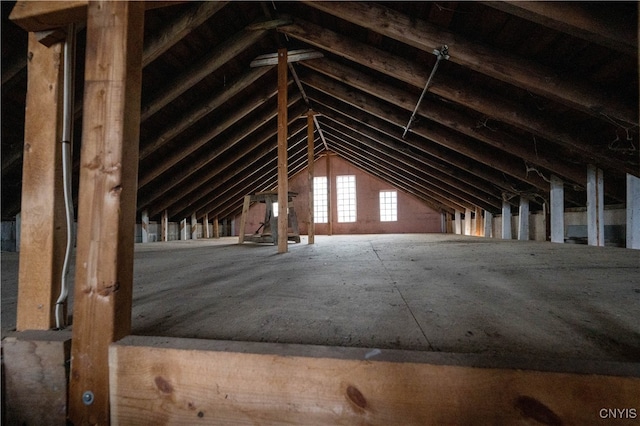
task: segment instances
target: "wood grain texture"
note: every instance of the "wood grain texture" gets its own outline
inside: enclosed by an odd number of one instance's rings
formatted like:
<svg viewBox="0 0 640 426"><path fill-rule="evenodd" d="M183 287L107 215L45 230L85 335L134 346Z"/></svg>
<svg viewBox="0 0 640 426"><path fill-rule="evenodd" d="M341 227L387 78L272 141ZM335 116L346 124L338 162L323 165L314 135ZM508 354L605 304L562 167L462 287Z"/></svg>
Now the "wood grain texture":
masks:
<svg viewBox="0 0 640 426"><path fill-rule="evenodd" d="M315 164L314 153L314 112L310 109L307 113L307 142L308 184L309 199L308 212L308 244L314 244L315 240L314 208L314 168Z"/></svg>
<svg viewBox="0 0 640 426"><path fill-rule="evenodd" d="M21 214L21 244L17 316L17 330L46 330L55 326L55 305L60 289L65 246L66 226L63 199L61 138L62 102L62 46L58 44L50 48L40 45L34 33L29 33L28 87L26 105Z"/></svg>
<svg viewBox="0 0 640 426"><path fill-rule="evenodd" d="M70 357L71 333L63 331L29 331L4 339L2 343L4 387L3 391L6 417L6 425L18 424L34 425L65 424L66 419L67 405L68 363Z"/></svg>
<svg viewBox="0 0 640 426"><path fill-rule="evenodd" d="M277 239L278 253L284 253L288 251L288 241L287 237L288 223L287 211L288 205L288 160L287 125L288 83L287 49L278 49L278 116L277 120L278 126L278 142L277 146L278 160L278 210Z"/></svg>
<svg viewBox="0 0 640 426"><path fill-rule="evenodd" d="M69 415L73 424L107 424L109 417L107 350L110 343L130 333L131 317L134 232L136 207L142 47L144 18L144 4L135 2L98 1L89 3L87 26L87 56L85 70L84 116L78 209L78 230L74 309L74 320L69 405ZM83 404L83 394L90 390L95 398L91 405Z"/></svg>
<svg viewBox="0 0 640 426"><path fill-rule="evenodd" d="M445 365L426 362L431 355L401 351L372 351L364 349L233 342L206 342L187 339L139 338L133 336L126 342L111 345L110 352L111 397L113 406L112 425L141 424L315 424L430 425L453 424L598 424L599 410L604 407L636 407L640 378L496 368L480 368L461 365Z"/></svg>

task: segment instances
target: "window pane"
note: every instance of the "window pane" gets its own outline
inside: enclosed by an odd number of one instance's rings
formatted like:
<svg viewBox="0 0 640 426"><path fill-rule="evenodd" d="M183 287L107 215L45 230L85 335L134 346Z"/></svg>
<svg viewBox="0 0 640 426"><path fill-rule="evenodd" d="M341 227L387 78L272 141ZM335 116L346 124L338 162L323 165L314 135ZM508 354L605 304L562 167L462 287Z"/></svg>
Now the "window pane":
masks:
<svg viewBox="0 0 640 426"><path fill-rule="evenodd" d="M356 196L355 175L347 175L345 176L337 176L337 183L336 187L337 199L337 208L338 222L356 222Z"/></svg>
<svg viewBox="0 0 640 426"><path fill-rule="evenodd" d="M380 191L380 221L397 221L397 191Z"/></svg>
<svg viewBox="0 0 640 426"><path fill-rule="evenodd" d="M314 200L314 223L328 223L327 187L327 178L323 176L321 177L314 177L314 190L313 194Z"/></svg>

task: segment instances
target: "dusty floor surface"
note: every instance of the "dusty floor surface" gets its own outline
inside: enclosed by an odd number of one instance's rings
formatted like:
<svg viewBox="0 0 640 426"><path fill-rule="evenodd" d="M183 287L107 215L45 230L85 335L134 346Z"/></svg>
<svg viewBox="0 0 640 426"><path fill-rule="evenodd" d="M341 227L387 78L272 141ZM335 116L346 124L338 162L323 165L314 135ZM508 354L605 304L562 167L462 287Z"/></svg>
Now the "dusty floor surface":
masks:
<svg viewBox="0 0 640 426"><path fill-rule="evenodd" d="M259 341L435 351L503 356L640 362L640 251L611 247L594 247L434 234L407 234L399 235L316 236L316 245L307 245L305 236L300 244L290 244L288 253L278 255L274 245L237 244L237 238L142 244L136 244L133 311L133 334L249 341ZM15 328L18 258L16 253L2 253L2 337Z"/></svg>

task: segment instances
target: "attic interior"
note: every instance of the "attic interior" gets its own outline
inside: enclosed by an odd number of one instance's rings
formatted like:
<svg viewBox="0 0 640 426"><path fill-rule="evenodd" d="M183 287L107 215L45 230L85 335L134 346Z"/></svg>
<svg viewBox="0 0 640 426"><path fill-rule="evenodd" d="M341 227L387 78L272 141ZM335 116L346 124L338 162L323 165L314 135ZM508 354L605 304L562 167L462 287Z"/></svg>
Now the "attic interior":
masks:
<svg viewBox="0 0 640 426"><path fill-rule="evenodd" d="M638 6L636 2L146 2L142 26L138 156L129 162L138 169L130 221L232 224L225 235L238 236L246 195L279 189L282 126L286 128L286 172L290 188L300 180L299 199L311 189L304 185L311 150L317 176L332 176L328 166L354 168L359 183L363 175L441 218L439 230L446 235L400 235L410 231L400 229L382 236L331 235L331 219L324 229L319 223L316 248L305 245L311 235L276 258L273 246L236 245L237 238L115 246L118 286L133 282L134 302L108 297L112 312L134 318L120 325L113 313L103 317L83 300L79 313L74 299L72 356L96 354L105 366L95 373L85 365L70 366L69 407L63 410L78 425L94 419L140 420L149 406L136 406L126 386L157 400L190 384L209 395L209 387L183 364L181 350L194 350L195 367L205 367L214 358L244 366L265 362L265 369L245 378L261 384L252 396L240 379L203 376L237 391L234 402L199 400L194 414L215 421L249 421L239 415L241 405L266 423L304 418L314 409L290 391L310 379L299 370L317 371L313 395L324 398L316 423L334 423L337 419L379 422L403 416L410 423L460 414L461 404L441 400L443 409L424 403L424 389L404 412L397 400L426 374L437 375L440 386L454 393L462 391L447 367L455 366L471 376L498 370L489 381L502 390L482 414L498 421L544 418L590 422L604 403L580 396L554 398L559 390L614 388L608 403L633 408L632 395L638 395L640 332L633 319L638 317ZM227 261L220 268L233 264L236 257L274 274L285 265L302 287L311 272L329 281L335 278L319 272L331 263L334 275L356 276L357 267L389 276L386 290L370 289L375 294L398 290L438 273L440 285L449 292L461 273L470 276L469 281L505 282L505 291L515 295L525 280L532 287L522 303L564 305L563 321L580 330L573 341L568 330L552 337L549 352L532 350L538 340L503 348L488 338L488 347L458 344L454 340L475 331L444 312L462 297L461 314L484 296L438 293L439 304L430 308L448 319L429 331L410 331L407 322L421 327L431 319L398 317L398 328L407 327L407 336L418 333L413 343L378 341L365 335L377 320L365 309L359 318L366 318L354 342L345 341L322 320L303 322L314 315L303 308L289 329L317 328L326 340L290 338L282 341L266 321L282 321L282 311L259 318L264 334L254 328L238 339L238 331L222 326L223 334L190 330L154 342L155 330L135 302L154 280L163 281L175 301L184 298L175 314L200 318L198 295L171 291L178 280L186 287L208 278L178 274L179 266L155 276L150 261L167 265L176 259L206 267L207 252ZM76 24L71 191L79 229L76 252L81 257L89 233L82 233L82 149L95 135L82 135L88 119L98 119L94 108L87 108L86 62L97 59L87 46L90 14L86 9L112 1L70 8L19 23L8 18L23 2L2 2L2 223L22 220L22 233L29 222L25 193L33 197L34 184L26 189L28 65L33 47L28 44L28 30L34 33L45 48L56 48L68 34L67 24ZM532 397L533 385L504 390L504 374L516 374L514 364L455 358L460 354L560 358L564 367L542 363L542 390ZM369 348L381 349L391 376L405 365L420 365L393 397L375 390L384 387L373 372L357 376L361 384L349 385L351 362L369 364ZM554 189L561 182L560 215L580 214L584 222L559 226L562 243L578 228L589 245L606 246L606 229L623 229L618 247L576 247L546 243L553 240ZM525 207L543 220L534 222L539 242L503 241L510 212ZM44 325L20 327L20 294L27 272L17 272L19 258L3 251L3 276L14 276L18 331L53 328L53 313L45 315ZM127 356L150 357L149 365L133 364L143 371L147 367L160 397L128 380ZM582 319L599 327L580 327L569 317L584 315L591 302L577 302L573 291L608 301ZM319 312L334 303L356 313L344 298L365 298L372 294L350 294L336 287ZM575 279L544 301L535 290L541 282ZM599 194L595 245L588 224L591 184ZM248 353L299 358L302 366L241 358ZM114 336L124 337L127 344L94 331L88 323L111 317ZM273 61L265 65L253 61L287 49L286 79ZM168 410L154 419L177 423L189 421L189 409ZM268 372L279 365L291 369L290 380L275 385ZM448 357L437 359L430 332L441 333ZM329 367L341 373L330 379L308 359L331 360ZM309 350L294 344L325 345L330 356L308 356ZM21 236L20 262L39 245ZM312 225L304 202L298 220L307 234ZM209 313L222 321L233 314L233 305ZM91 391L98 399L87 404L87 382L108 391ZM256 403L273 391L272 412ZM480 239L482 218L495 238ZM478 326L489 337L506 333L505 330ZM505 272L494 257L515 262ZM54 264L61 261L60 248L50 249ZM161 359L154 359L148 347L166 352ZM284 122L279 94L286 87ZM16 351L22 338L2 343ZM287 296L311 299L312 290ZM85 277L81 271L72 278L77 288ZM469 317L469 324L482 324L489 319ZM13 260L14 275L6 273L5 264ZM182 341L181 338L216 339L210 342ZM242 277L244 264L228 276ZM56 267L44 268L44 275L55 275ZM414 300L431 297L417 290ZM233 291L226 296L243 306ZM483 273L465 269L467 261ZM366 302L373 307L386 295ZM114 49L108 38L100 47ZM7 282L3 279L3 313ZM565 365L586 362L575 370ZM87 345L89 335L101 342ZM136 270L149 273L132 274L134 259Z"/></svg>

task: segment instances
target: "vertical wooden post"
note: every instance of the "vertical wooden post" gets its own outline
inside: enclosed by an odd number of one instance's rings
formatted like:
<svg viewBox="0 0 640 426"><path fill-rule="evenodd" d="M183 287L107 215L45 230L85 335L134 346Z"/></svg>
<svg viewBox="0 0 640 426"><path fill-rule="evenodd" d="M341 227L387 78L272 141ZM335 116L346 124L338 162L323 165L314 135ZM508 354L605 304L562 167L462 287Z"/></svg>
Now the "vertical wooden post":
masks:
<svg viewBox="0 0 640 426"><path fill-rule="evenodd" d="M529 240L529 200L525 197L521 196L519 206L518 231L518 240Z"/></svg>
<svg viewBox="0 0 640 426"><path fill-rule="evenodd" d="M90 1L87 8L87 30L84 96L83 139L81 151L78 221L77 264L75 282L74 317L69 400L69 419L73 425L110 423L108 348L110 343L131 333L134 232L137 186L140 114L141 66L143 40L144 2Z"/></svg>
<svg viewBox="0 0 640 426"><path fill-rule="evenodd" d="M473 225L472 213L471 209L467 208L466 210L465 208L465 218L464 229L465 227L464 235L468 236L472 235L472 223Z"/></svg>
<svg viewBox="0 0 640 426"><path fill-rule="evenodd" d="M169 239L168 235L169 233L169 221L168 210L165 209L162 214L161 222L162 232L162 241L167 242Z"/></svg>
<svg viewBox="0 0 640 426"><path fill-rule="evenodd" d="M454 214L455 230L455 234L460 235L462 234L462 226L461 211L457 210L456 209Z"/></svg>
<svg viewBox="0 0 640 426"><path fill-rule="evenodd" d="M149 241L149 219L148 210L143 210L141 216L141 242L144 243L148 243Z"/></svg>
<svg viewBox="0 0 640 426"><path fill-rule="evenodd" d="M213 226L213 230L214 238L218 239L219 237L220 239L219 226L219 220L218 216L216 216L214 217Z"/></svg>
<svg viewBox="0 0 640 426"><path fill-rule="evenodd" d="M189 232L187 232L187 222L186 218L183 218L180 223L180 235L179 239L184 240L190 239L189 238Z"/></svg>
<svg viewBox="0 0 640 426"><path fill-rule="evenodd" d="M626 248L636 249L640 249L640 178L630 174L626 174Z"/></svg>
<svg viewBox="0 0 640 426"><path fill-rule="evenodd" d="M328 235L331 236L333 228L332 201L332 183L333 181L331 171L331 159L330 161L331 154L327 151L326 160L326 165L327 187L327 210L328 218L327 216L328 222Z"/></svg>
<svg viewBox="0 0 640 426"><path fill-rule="evenodd" d="M198 237L197 227L198 225L196 212L193 212L191 218L191 239L195 241Z"/></svg>
<svg viewBox="0 0 640 426"><path fill-rule="evenodd" d="M205 215L203 221L203 228L204 238L208 239L212 237L211 236L209 229L209 218L208 213L205 213Z"/></svg>
<svg viewBox="0 0 640 426"><path fill-rule="evenodd" d="M552 175L550 181L550 214L551 242L564 243L564 192L563 181L555 175Z"/></svg>
<svg viewBox="0 0 640 426"><path fill-rule="evenodd" d="M493 233L493 216L491 212L485 210L484 215L484 237L487 238L491 238Z"/></svg>
<svg viewBox="0 0 640 426"><path fill-rule="evenodd" d="M25 125L21 217L20 233L16 235L17 248L20 252L17 318L17 331L31 329L46 330L55 326L55 303L59 293L64 256L66 224L64 212L61 149L60 145L62 92L62 44L57 44L49 48L39 43L34 33L29 33L28 47L29 51Z"/></svg>
<svg viewBox="0 0 640 426"><path fill-rule="evenodd" d="M288 57L286 49L278 49L278 130L278 149L278 220L277 224L278 234L278 253L286 253L288 250L288 216L287 212L288 204L288 163L287 140L287 111Z"/></svg>
<svg viewBox="0 0 640 426"><path fill-rule="evenodd" d="M475 213L475 235L478 236L482 236L483 234L483 228L482 213L480 208L476 206Z"/></svg>
<svg viewBox="0 0 640 426"><path fill-rule="evenodd" d="M307 134L308 144L308 177L309 199L309 211L308 218L309 216L308 235L308 244L314 244L315 240L315 231L314 208L314 128L313 111L309 110L307 114L307 120L308 130Z"/></svg>
<svg viewBox="0 0 640 426"><path fill-rule="evenodd" d="M512 219L511 212L511 204L507 201L503 199L502 206L502 227L501 225L502 231L502 239L512 239L511 220Z"/></svg>
<svg viewBox="0 0 640 426"><path fill-rule="evenodd" d="M603 171L593 165L589 165L587 169L587 219L588 245L597 246L605 246L604 235L604 206Z"/></svg>
<svg viewBox="0 0 640 426"><path fill-rule="evenodd" d="M249 194L244 197L243 207L241 217L241 221L239 231L239 238L238 243L241 244L244 242L246 225L246 222L250 205L251 197ZM214 226L214 234L217 227L218 226ZM217 224L217 215L215 221Z"/></svg>

